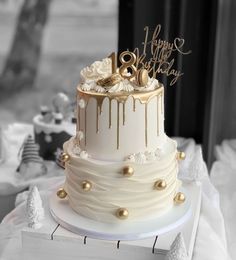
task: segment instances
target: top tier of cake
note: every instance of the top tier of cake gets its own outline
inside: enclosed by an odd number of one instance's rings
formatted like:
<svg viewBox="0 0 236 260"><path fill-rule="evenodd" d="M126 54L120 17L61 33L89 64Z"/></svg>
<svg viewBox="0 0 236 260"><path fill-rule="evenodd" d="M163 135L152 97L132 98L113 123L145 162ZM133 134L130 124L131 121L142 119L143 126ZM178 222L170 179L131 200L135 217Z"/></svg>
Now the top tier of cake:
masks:
<svg viewBox="0 0 236 260"><path fill-rule="evenodd" d="M107 161L120 161L128 159L133 161L142 160L152 160L163 147L167 140L164 130L164 90L163 85L153 78L149 78L147 84L141 87L137 85L136 80L128 80L124 78L120 78L116 84L101 86L98 82L99 80L109 78L112 74L110 57L101 61L97 61L89 67L84 68L81 72L82 81L77 90L78 117L77 120L77 134L75 138L82 150L86 151L91 158Z"/></svg>

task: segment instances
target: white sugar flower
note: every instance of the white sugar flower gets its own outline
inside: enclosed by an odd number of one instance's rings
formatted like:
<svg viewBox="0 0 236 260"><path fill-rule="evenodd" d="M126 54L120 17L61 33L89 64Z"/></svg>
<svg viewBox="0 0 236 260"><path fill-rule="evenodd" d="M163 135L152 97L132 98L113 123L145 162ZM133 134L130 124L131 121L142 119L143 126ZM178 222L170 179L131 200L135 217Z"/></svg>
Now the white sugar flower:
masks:
<svg viewBox="0 0 236 260"><path fill-rule="evenodd" d="M122 91L123 89L121 82L119 83L118 83L111 87L108 91L108 92L113 93Z"/></svg>
<svg viewBox="0 0 236 260"><path fill-rule="evenodd" d="M81 151L80 153L80 157L83 159L87 159L88 157L88 153L85 151Z"/></svg>
<svg viewBox="0 0 236 260"><path fill-rule="evenodd" d="M154 152L147 152L149 151L145 152L147 162L148 161L155 161L156 160L156 156Z"/></svg>
<svg viewBox="0 0 236 260"><path fill-rule="evenodd" d="M127 160L131 162L135 162L135 156L136 155L132 154L128 156L127 159Z"/></svg>
<svg viewBox="0 0 236 260"><path fill-rule="evenodd" d="M157 160L160 160L161 156L161 149L159 148L157 148L155 152L155 153Z"/></svg>
<svg viewBox="0 0 236 260"><path fill-rule="evenodd" d="M96 85L94 89L96 92L101 93L105 92L105 90L102 86Z"/></svg>
<svg viewBox="0 0 236 260"><path fill-rule="evenodd" d="M86 67L82 70L80 74L83 81L90 80L96 80L100 79L105 78L111 75L112 71L111 70L111 60L110 58L106 58L101 61L96 61L90 66Z"/></svg>
<svg viewBox="0 0 236 260"><path fill-rule="evenodd" d="M134 90L134 88L129 80L126 79L122 81L111 87L109 90L110 93L120 92L121 91L130 92Z"/></svg>
<svg viewBox="0 0 236 260"><path fill-rule="evenodd" d="M144 153L139 152L139 154L138 152L135 156L135 161L140 164L144 164L146 161L146 157Z"/></svg>
<svg viewBox="0 0 236 260"><path fill-rule="evenodd" d="M134 90L134 88L130 81L126 79L123 81L123 91L128 92L130 92Z"/></svg>
<svg viewBox="0 0 236 260"><path fill-rule="evenodd" d="M72 149L74 154L79 156L81 151L81 149L78 144L75 144L73 148L74 149Z"/></svg>
<svg viewBox="0 0 236 260"><path fill-rule="evenodd" d="M88 91L91 90L91 85L87 83L85 83L81 85L81 89L84 91Z"/></svg>

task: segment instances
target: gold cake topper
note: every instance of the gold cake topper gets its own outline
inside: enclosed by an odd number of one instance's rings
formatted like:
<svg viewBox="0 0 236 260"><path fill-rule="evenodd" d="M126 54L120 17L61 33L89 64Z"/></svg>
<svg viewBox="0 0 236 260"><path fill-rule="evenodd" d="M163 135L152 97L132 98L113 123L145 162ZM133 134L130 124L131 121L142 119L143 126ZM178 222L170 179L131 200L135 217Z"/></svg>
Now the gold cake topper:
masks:
<svg viewBox="0 0 236 260"><path fill-rule="evenodd" d="M144 29L145 33L145 38L143 43L142 41L143 49L141 55L138 48L133 49L136 56L136 68L143 68L147 70L150 76L156 78L157 74L164 74L168 77L169 76L173 76L173 77L170 83L170 86L174 85L177 81L184 73L174 68L173 67L175 61L172 55L175 51L182 55L188 55L193 51L184 51L183 48L185 41L183 38L176 37L173 42L169 42L159 38L158 37L161 31L161 26L162 25L158 24L155 29L150 40L149 37L149 33L150 29L147 25ZM147 61L146 58L148 53L151 54L151 58Z"/></svg>
<svg viewBox="0 0 236 260"><path fill-rule="evenodd" d="M157 74L164 74L168 77L171 76L173 77L170 83L170 86L174 85L177 81L184 73L177 69L173 68L175 61L172 54L175 52L177 52L182 55L187 55L191 53L191 50L187 51L183 51L183 47L185 42L185 39L176 37L173 42L169 42L165 40L158 38L161 31L161 26L162 25L158 24L155 29L150 39L149 35L150 30L148 26L144 27L145 34L145 38L143 43L142 41L143 49L141 54L139 48L135 48L133 52L127 50L122 52L119 56L121 66L117 69L117 56L115 52L113 52L107 57L111 58L112 75L109 77L98 81L97 84L106 87L110 87L120 82L124 78L130 80L134 78L135 82L138 86L145 86L148 81L148 75L156 79ZM151 55L151 59L147 60L147 55ZM117 77L117 74L119 75L122 77ZM114 75L116 78L115 80Z"/></svg>

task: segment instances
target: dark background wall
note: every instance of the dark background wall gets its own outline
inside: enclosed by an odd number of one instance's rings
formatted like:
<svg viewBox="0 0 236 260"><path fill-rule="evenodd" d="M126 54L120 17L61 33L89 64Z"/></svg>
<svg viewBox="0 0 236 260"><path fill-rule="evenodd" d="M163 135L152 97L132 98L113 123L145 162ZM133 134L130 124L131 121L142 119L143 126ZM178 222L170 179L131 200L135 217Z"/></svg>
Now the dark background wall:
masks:
<svg viewBox="0 0 236 260"><path fill-rule="evenodd" d="M211 121L211 108L213 88L212 86L216 31L217 11L217 1L209 0L210 1L200 0L196 1L182 0L177 1L165 0L148 0L144 1L126 0L120 0L119 5L119 50L134 49L134 47L141 47L141 44L144 39L144 33L143 29L147 24L153 31L157 24L161 24L162 28L160 38L172 42L175 37L185 38L185 50L192 50L192 54L185 56L179 55L175 57L178 70L181 70L184 74L174 86L169 86L169 80L164 76L159 76L159 80L165 84L165 114L165 128L168 135L173 136L193 137L199 143L203 145L204 156L210 166L213 156L213 143L209 144L210 124L215 123Z"/></svg>

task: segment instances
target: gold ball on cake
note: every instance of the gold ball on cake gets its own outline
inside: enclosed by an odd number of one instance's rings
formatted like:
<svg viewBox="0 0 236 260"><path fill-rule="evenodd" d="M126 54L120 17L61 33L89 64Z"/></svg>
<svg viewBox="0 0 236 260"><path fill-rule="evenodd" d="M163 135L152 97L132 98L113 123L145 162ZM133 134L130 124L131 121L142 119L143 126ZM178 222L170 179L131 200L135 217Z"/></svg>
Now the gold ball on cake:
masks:
<svg viewBox="0 0 236 260"><path fill-rule="evenodd" d="M119 208L116 213L116 215L118 218L123 220L128 218L129 214L128 210L125 208Z"/></svg>
<svg viewBox="0 0 236 260"><path fill-rule="evenodd" d="M69 161L70 157L69 154L68 154L64 152L65 153L62 153L61 157L61 161L65 163L65 162Z"/></svg>
<svg viewBox="0 0 236 260"><path fill-rule="evenodd" d="M86 180L82 182L81 186L84 191L90 191L92 187L92 183Z"/></svg>
<svg viewBox="0 0 236 260"><path fill-rule="evenodd" d="M127 166L123 168L123 175L127 177L129 177L133 175L134 174L134 170L131 166Z"/></svg>
<svg viewBox="0 0 236 260"><path fill-rule="evenodd" d="M63 199L67 196L67 192L62 188L60 188L57 192L57 196L61 199Z"/></svg>
<svg viewBox="0 0 236 260"><path fill-rule="evenodd" d="M138 85L143 87L143 86L147 85L148 81L148 71L145 69L141 69L137 71L136 76L136 80Z"/></svg>
<svg viewBox="0 0 236 260"><path fill-rule="evenodd" d="M181 151L177 153L177 159L180 160L184 160L186 158L186 154L183 152Z"/></svg>
<svg viewBox="0 0 236 260"><path fill-rule="evenodd" d="M167 186L167 184L165 180L159 180L155 182L154 187L156 190L164 190Z"/></svg>
<svg viewBox="0 0 236 260"><path fill-rule="evenodd" d="M185 200L185 196L182 192L178 192L175 196L174 198L174 202L177 204L182 204Z"/></svg>

